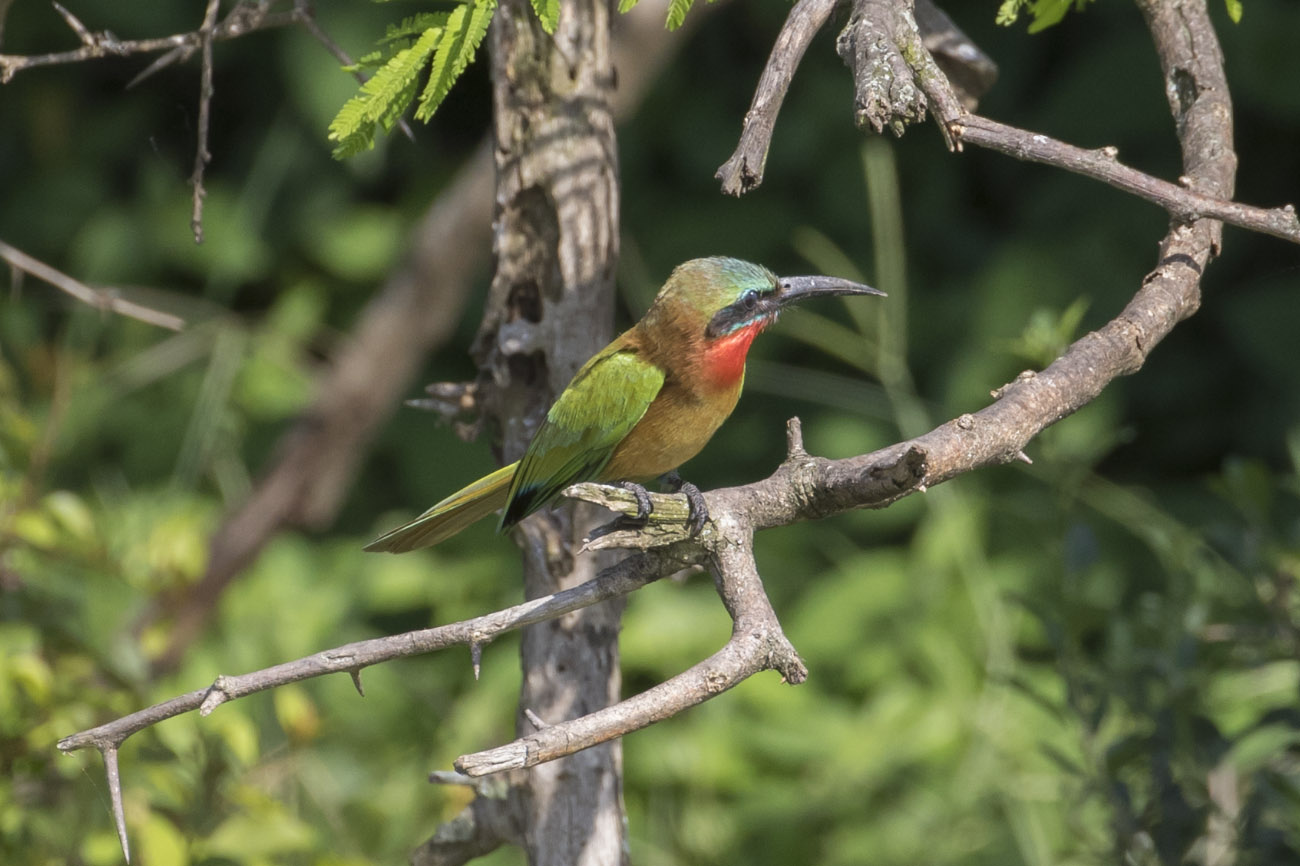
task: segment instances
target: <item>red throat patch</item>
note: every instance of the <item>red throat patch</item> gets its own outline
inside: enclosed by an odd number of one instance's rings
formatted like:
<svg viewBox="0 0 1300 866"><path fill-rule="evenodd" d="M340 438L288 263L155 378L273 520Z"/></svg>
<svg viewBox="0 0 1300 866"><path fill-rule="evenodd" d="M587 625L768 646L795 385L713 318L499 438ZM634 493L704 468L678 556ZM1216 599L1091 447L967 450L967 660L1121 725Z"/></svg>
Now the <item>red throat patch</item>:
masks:
<svg viewBox="0 0 1300 866"><path fill-rule="evenodd" d="M715 387L727 387L735 385L743 374L747 353L754 339L770 322L763 320L739 329L732 333L714 340L705 348L703 370L706 377Z"/></svg>

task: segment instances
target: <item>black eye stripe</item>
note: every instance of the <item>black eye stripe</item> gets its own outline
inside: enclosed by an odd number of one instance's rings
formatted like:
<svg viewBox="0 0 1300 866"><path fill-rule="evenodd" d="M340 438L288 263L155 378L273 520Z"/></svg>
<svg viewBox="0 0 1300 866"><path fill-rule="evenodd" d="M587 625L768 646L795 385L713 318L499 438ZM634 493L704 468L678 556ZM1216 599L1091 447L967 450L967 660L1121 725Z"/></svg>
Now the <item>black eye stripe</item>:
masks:
<svg viewBox="0 0 1300 866"><path fill-rule="evenodd" d="M722 336L749 322L756 320L756 312L762 307L770 306L778 293L776 285L760 289L749 289L741 293L735 301L714 315L706 329L706 335L710 337ZM764 309L762 315L766 315L768 311Z"/></svg>

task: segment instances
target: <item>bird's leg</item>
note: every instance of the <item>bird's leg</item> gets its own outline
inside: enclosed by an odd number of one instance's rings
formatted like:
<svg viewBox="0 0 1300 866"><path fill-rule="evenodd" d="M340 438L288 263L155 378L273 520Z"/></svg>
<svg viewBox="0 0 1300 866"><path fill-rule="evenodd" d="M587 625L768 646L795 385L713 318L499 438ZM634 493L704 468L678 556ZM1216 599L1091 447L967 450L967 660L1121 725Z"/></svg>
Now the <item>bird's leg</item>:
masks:
<svg viewBox="0 0 1300 866"><path fill-rule="evenodd" d="M673 493L681 493L685 495L688 501L689 509L688 525L692 537L697 536L710 517L708 509L702 493L696 485L683 479L675 470L663 475L663 481L671 488Z"/></svg>

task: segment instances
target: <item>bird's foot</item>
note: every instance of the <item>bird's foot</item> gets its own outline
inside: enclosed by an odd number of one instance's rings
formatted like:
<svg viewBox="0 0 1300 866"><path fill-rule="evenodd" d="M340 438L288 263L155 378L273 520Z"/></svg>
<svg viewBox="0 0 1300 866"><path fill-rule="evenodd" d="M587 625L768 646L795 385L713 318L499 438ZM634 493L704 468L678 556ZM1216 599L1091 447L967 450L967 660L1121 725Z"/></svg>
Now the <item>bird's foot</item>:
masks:
<svg viewBox="0 0 1300 866"><path fill-rule="evenodd" d="M684 480L677 472L673 471L664 475L664 481L672 488L674 492L683 494L687 499L689 507L689 515L687 523L691 538L698 535L710 517L707 505L700 489L692 483Z"/></svg>
<svg viewBox="0 0 1300 866"><path fill-rule="evenodd" d="M630 491L637 501L637 513L633 515L620 515L613 520L592 530L586 540L591 541L617 531L642 529L648 524L650 516L653 512L653 504L645 487L634 482L622 481L612 485Z"/></svg>
<svg viewBox="0 0 1300 866"><path fill-rule="evenodd" d="M627 481L620 481L618 486L632 493L637 503L637 514L624 516L614 522L624 521L623 528L643 528L648 522L649 518L653 511L653 504L646 488L638 483Z"/></svg>
<svg viewBox="0 0 1300 866"><path fill-rule="evenodd" d="M654 511L653 503L645 487L634 482L622 481L612 485L631 492L637 503L636 514L622 515L590 532L587 538L589 542L615 532L639 530L646 528ZM688 514L685 524L690 538L697 536L709 519L709 512L703 495L697 486L682 479L676 472L664 476L662 480L672 492L684 494L688 502Z"/></svg>

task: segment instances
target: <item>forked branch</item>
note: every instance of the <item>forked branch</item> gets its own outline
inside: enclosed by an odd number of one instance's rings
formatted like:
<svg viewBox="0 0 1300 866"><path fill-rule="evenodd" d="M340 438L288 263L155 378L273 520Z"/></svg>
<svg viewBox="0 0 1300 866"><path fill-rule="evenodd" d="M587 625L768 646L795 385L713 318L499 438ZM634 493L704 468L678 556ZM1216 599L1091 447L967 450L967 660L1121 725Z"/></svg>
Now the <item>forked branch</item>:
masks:
<svg viewBox="0 0 1300 866"><path fill-rule="evenodd" d="M197 52L200 56L200 78L195 158L190 180L192 188L191 228L196 244L203 241L202 215L205 196L204 177L211 156L208 146L212 99L214 92L213 46L216 42L242 37L255 32L296 24L300 25L343 65L351 65L352 60L328 35L316 20L309 0L294 0L290 3L277 3L272 0L238 0L223 19L218 17L220 0L207 0L202 22L196 30L163 37L128 40L120 39L109 31L93 31L65 7L52 0L52 5L81 43L77 49L31 55L0 54L0 84L8 83L18 72L38 67L145 54L159 54L157 58L127 84L130 88L170 65L187 61ZM400 126L409 137L411 133L404 120ZM362 72L353 71L359 81L366 80Z"/></svg>
<svg viewBox="0 0 1300 866"><path fill-rule="evenodd" d="M1204 217L1300 244L1300 224L1293 203L1269 209L1235 202L1222 193L1198 187L1194 176L1185 173L1175 184L1121 164L1116 147L1086 149L968 112L962 95L942 73L908 3L856 0L850 20L839 40L839 52L854 74L857 124L880 132L887 127L900 136L906 125L919 121L928 107L951 149L959 150L966 143L1080 174L1159 205L1178 221L1191 222ZM737 195L759 186L781 100L806 46L808 17L796 17L797 5L779 37L748 114L736 152L717 172L725 193ZM1169 76L1168 87L1182 98L1189 85L1181 76ZM778 98L764 98L765 88L771 88ZM788 46L799 47L795 55Z"/></svg>

